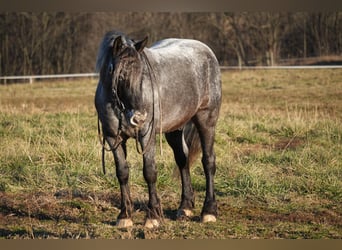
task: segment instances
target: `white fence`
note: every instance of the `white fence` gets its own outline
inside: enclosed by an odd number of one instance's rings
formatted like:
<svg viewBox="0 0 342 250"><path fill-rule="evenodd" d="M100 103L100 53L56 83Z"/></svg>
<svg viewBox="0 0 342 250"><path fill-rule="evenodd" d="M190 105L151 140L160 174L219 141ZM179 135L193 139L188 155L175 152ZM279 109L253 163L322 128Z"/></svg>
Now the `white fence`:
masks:
<svg viewBox="0 0 342 250"><path fill-rule="evenodd" d="M30 83L34 83L32 82L36 79L49 79L68 78L93 78L98 77L98 73L81 73L77 74L66 74L46 75L39 75L19 76L6 76L0 77L0 82L6 84L8 80L29 80Z"/></svg>
<svg viewBox="0 0 342 250"><path fill-rule="evenodd" d="M41 75L19 76L4 76L0 77L0 83L5 83L5 84L10 80L28 80L30 84L31 83L36 79L47 79L70 78L96 78L98 77L98 73L82 73L78 74L67 74L45 75ZM342 69L342 65L315 65L311 66L241 66L243 67L235 66L221 66L221 70L257 70L262 69L266 70L279 69Z"/></svg>
<svg viewBox="0 0 342 250"><path fill-rule="evenodd" d="M342 65L314 65L310 66L240 66L242 67L236 66L220 66L221 70L248 70L269 69L273 70L271 69L342 69Z"/></svg>

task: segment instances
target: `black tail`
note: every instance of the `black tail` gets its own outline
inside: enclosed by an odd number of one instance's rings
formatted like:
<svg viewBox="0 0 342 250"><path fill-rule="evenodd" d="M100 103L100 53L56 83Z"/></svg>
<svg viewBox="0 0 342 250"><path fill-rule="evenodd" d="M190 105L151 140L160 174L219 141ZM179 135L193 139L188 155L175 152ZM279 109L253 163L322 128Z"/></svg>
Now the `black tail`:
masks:
<svg viewBox="0 0 342 250"><path fill-rule="evenodd" d="M199 135L196 127L193 122L189 121L185 126L183 132L185 142L188 149L188 162L189 166L191 166L193 162L197 159L198 155L201 150L201 145Z"/></svg>

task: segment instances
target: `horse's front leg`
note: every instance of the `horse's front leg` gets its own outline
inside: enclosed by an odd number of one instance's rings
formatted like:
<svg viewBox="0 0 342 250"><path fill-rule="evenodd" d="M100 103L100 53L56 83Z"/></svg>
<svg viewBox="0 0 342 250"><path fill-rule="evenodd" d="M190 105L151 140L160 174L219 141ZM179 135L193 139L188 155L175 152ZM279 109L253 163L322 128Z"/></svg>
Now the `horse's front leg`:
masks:
<svg viewBox="0 0 342 250"><path fill-rule="evenodd" d="M126 145L123 141L113 152L115 161L116 169L116 175L118 179L120 185L121 197L121 206L119 216L118 214L116 225L119 227L129 227L133 225L131 217L132 213L132 204L128 182L129 178L129 168L126 159Z"/></svg>
<svg viewBox="0 0 342 250"><path fill-rule="evenodd" d="M155 161L155 137L154 135L149 139L143 139L141 144L144 151L143 160L143 174L148 187L149 197L148 203L148 207L146 217L145 227L150 228L155 228L159 226L160 219L163 217L160 201L158 197L156 187L157 175L157 171Z"/></svg>

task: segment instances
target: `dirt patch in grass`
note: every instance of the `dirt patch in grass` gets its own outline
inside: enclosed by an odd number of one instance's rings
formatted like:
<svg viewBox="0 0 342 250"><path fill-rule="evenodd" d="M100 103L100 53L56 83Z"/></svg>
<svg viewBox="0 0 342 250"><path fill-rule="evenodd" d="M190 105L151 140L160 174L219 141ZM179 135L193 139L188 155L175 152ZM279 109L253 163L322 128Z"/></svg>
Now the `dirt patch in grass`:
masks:
<svg viewBox="0 0 342 250"><path fill-rule="evenodd" d="M267 206L255 206L255 204L251 204L247 207L242 208L238 208L234 207L224 204L221 208L221 213L225 210L231 214L237 219L244 220L248 220L254 222L261 222L265 224L273 224L279 222L297 223L304 224L318 224L325 223L337 226L342 225L342 214L337 211L327 210L314 210L304 211L300 210L288 211L281 213L278 211L274 211L270 210Z"/></svg>
<svg viewBox="0 0 342 250"><path fill-rule="evenodd" d="M239 206L234 204L231 199L219 199L219 215L217 225L204 225L199 222L199 216L195 216L188 221L175 221L175 209L168 207L164 208L165 218L160 229L153 231L147 231L142 226L145 214L144 205L135 203L134 221L137 222L132 229L118 229L115 225L115 219L119 211L119 198L118 194L102 192L97 193L61 190L55 193L20 193L14 194L0 193L0 238L7 238L142 238L183 238L176 233L182 228L190 232L184 232L184 237L197 238L280 238L299 238L303 237L296 231L289 235L285 229L278 229L273 232L266 232L264 228L274 228L281 224L290 224L295 228L311 226L322 227L327 225L334 230L323 231L323 237L338 238L342 229L342 214L338 209L318 208L294 209L281 212L277 209L271 208L266 204L250 201L246 201ZM169 204L167 196L163 204ZM307 234L308 239L313 235ZM196 208L195 213L199 212Z"/></svg>
<svg viewBox="0 0 342 250"><path fill-rule="evenodd" d="M305 144L305 140L302 138L296 137L292 137L294 138L284 138L279 140L275 143L274 144L274 149L282 151L288 149L293 150Z"/></svg>
<svg viewBox="0 0 342 250"><path fill-rule="evenodd" d="M267 151L272 150L278 151L295 150L298 148L303 146L306 142L304 138L296 137L292 137L294 138L282 138L276 141L275 143L271 144L262 143L248 144L248 143L241 145L239 145L238 151L234 153L237 155L242 155L246 156L253 155L253 154L267 150Z"/></svg>

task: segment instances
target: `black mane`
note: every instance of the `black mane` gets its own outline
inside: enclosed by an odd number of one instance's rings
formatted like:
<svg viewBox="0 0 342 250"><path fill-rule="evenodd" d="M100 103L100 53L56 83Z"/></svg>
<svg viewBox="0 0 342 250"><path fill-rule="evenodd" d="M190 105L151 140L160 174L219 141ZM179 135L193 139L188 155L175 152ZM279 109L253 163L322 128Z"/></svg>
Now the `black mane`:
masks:
<svg viewBox="0 0 342 250"><path fill-rule="evenodd" d="M111 50L115 39L120 36L125 39L128 44L132 44L134 42L129 38L126 35L120 31L113 30L108 32L107 32L102 40L101 44L100 44L98 53L96 61L96 66L95 68L96 72L100 72L104 65L106 61L107 56L110 50Z"/></svg>

